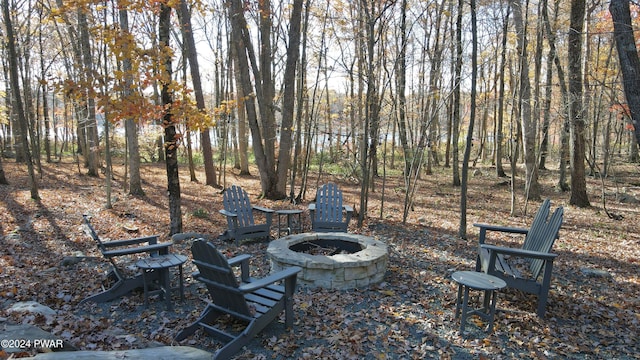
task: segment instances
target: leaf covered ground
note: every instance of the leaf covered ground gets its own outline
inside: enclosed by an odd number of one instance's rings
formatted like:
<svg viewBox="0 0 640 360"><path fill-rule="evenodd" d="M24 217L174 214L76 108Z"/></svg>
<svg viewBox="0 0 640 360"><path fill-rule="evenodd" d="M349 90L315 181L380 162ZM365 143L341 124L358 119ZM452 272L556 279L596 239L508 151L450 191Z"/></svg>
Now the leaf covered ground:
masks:
<svg viewBox="0 0 640 360"><path fill-rule="evenodd" d="M639 359L640 307L640 225L636 196L640 195L637 166L622 167L605 181L606 209L623 220L612 220L604 211L601 200L603 189L599 177L587 179L592 208L582 209L568 205L569 194L554 192L555 171L541 171L543 197L552 198L552 206L565 206L565 222L553 250L559 254L555 264L546 318L535 317L536 297L508 289L500 292L494 334L484 334L480 319L471 318L466 338L458 335L459 323L454 317L456 288L450 277L453 271L474 269L478 234L472 223L481 222L527 227L540 202L524 204L519 195L516 216L509 216L510 194L506 181L495 177L491 169L479 169L470 180L466 240L458 238L459 188L451 187L448 173L422 177L413 208L405 224L401 223L404 193L398 179L386 179L384 189L380 178L369 200L369 214L361 228L352 222L349 231L373 236L389 245L390 259L384 282L363 289L336 291L300 287L295 296L295 326L287 332L281 321L272 324L236 357L240 359L329 359L517 358ZM168 241L168 202L166 198L166 174L162 165L145 165L142 170L146 197L131 197L122 188L122 168L117 169L113 185L113 209L105 209L105 178L91 178L80 173L75 163L44 164L39 184L42 201L30 200L25 167L9 162L3 163L10 185L0 186L0 323L30 323L52 333L79 349L112 350L174 344L174 334L194 320L203 308L207 293L187 275L186 299L183 303L174 297L175 311L167 311L160 300L152 298L150 307L145 308L141 291L105 304L78 303L109 284L103 273L110 268L81 226L82 214L89 214L98 233L106 240L156 234ZM237 246L214 238L225 229L225 221L217 211L222 207L220 189L189 181L187 170L181 169L181 178L184 231L205 234L226 254L252 253L252 272L256 277L270 272L264 240ZM254 204L281 210L295 207L287 202L260 199L258 177L243 177L226 173L226 185L237 184L248 190ZM346 203L359 206L359 185L347 179L327 175L311 177L310 186L335 180L345 192ZM57 311L57 315L46 317L5 311L17 301L36 301ZM214 351L220 344L199 332L180 343ZM174 244L172 251L190 256L189 240ZM498 244L518 244L520 237L496 236L491 239ZM88 256L83 262L63 261L69 256ZM190 274L193 266L188 260L185 273ZM307 201L313 198L314 189L305 194ZM296 207L306 209L306 201Z"/></svg>

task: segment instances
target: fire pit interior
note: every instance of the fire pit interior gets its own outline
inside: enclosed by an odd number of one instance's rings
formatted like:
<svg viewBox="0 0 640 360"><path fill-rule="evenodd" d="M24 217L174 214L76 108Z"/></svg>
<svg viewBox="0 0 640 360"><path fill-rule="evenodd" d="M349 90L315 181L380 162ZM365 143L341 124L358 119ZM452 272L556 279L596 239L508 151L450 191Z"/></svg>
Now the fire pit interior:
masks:
<svg viewBox="0 0 640 360"><path fill-rule="evenodd" d="M367 286L382 281L386 270L388 259L388 252L386 244L367 236L345 233L306 233L287 236L271 242L268 248L267 252L271 262L271 271L278 271L289 266L299 266L303 268L302 272L298 274L298 282L309 287L321 287L331 289L348 289Z"/></svg>
<svg viewBox="0 0 640 360"><path fill-rule="evenodd" d="M363 250L362 246L359 242L355 242L333 239L327 239L317 238L319 239L310 240L292 245L288 248L294 251L314 255L319 255L330 256L340 254L352 254Z"/></svg>

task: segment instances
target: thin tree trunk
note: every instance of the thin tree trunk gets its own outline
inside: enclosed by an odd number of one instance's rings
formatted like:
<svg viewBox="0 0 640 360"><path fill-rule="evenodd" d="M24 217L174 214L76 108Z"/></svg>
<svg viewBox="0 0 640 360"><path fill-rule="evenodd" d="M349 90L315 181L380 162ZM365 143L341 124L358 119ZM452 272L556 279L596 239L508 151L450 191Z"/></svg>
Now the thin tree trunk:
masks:
<svg viewBox="0 0 640 360"><path fill-rule="evenodd" d="M571 5L571 21L568 38L569 81L571 134L571 191L570 204L580 207L586 207L590 206L586 189L585 168L585 143L584 134L585 128L584 111L582 99L583 92L582 79L582 53L583 31L585 12L585 0L572 0Z"/></svg>
<svg viewBox="0 0 640 360"><path fill-rule="evenodd" d="M296 124L295 128L296 130L294 152L294 159L291 172L291 180L290 197L291 201L296 203L301 201L300 196L296 197L295 194L295 187L296 179L301 162L300 161L300 156L302 148L302 127L303 109L305 105L305 97L307 92L300 90L306 88L306 71L300 71L297 82L298 82L297 88L300 89L297 93L297 105L295 118ZM307 30L309 22L309 16L310 12L308 0L305 8L302 34L301 58L298 65L301 69L305 69L307 60L306 55L306 48L308 35ZM301 183L305 183L303 180Z"/></svg>
<svg viewBox="0 0 640 360"><path fill-rule="evenodd" d="M7 179L6 178L5 173L3 167L2 160L2 156L0 156L0 185L8 185L9 183Z"/></svg>
<svg viewBox="0 0 640 360"><path fill-rule="evenodd" d="M195 42L193 34L190 11L185 0L180 0L179 15L183 39L189 61L191 78L197 108L201 111L203 116L206 110L196 49ZM218 186L213 158L209 128L205 128L200 131L201 144L203 155L203 159L205 171L206 185L214 186Z"/></svg>
<svg viewBox="0 0 640 360"><path fill-rule="evenodd" d="M47 86L45 82L47 69L44 63L44 52L42 28L40 26L38 36L39 45L40 67L41 72L40 76L42 93L42 110L44 126L44 144L47 164L51 162L51 153L50 130L50 124ZM43 8L39 6L39 13L40 21L43 22Z"/></svg>
<svg viewBox="0 0 640 360"><path fill-rule="evenodd" d="M531 99L531 87L529 77L529 64L527 52L527 46L526 31L522 6L520 0L508 0L513 10L515 29L516 27L518 56L520 62L519 71L519 78L520 84L518 103L522 125L523 141L523 146L525 161L525 194L527 199L532 200L538 200L540 197L540 190L538 184L537 158L535 150L536 146L537 120L533 117Z"/></svg>
<svg viewBox="0 0 640 360"><path fill-rule="evenodd" d="M265 101L261 86L252 87L249 59L255 64L255 58L247 28L247 24L244 16L243 3L239 0L228 0L229 8L229 16L234 36L233 44L235 48L238 61L238 69L241 80L238 85L242 87L243 94L254 94L254 89L256 96L245 96L242 101L244 105L251 133L254 154L260 177L261 188L264 195L269 196L269 193L275 181L275 168L270 167L275 160L269 159L264 145L263 140L268 138L263 135L264 126L269 120L263 119L263 125L262 130L258 121L258 113L256 110L255 102L256 98L260 101ZM253 66L253 73L255 79L262 79L256 66ZM259 106L263 108L264 104ZM269 101L273 101L272 97Z"/></svg>
<svg viewBox="0 0 640 360"><path fill-rule="evenodd" d="M640 62L634 36L634 30L631 23L630 4L630 0L611 0L609 10L612 16L616 46L618 51L619 62L623 77L623 85L627 102L631 116L631 121L634 127L634 133L636 138L636 142L640 144Z"/></svg>
<svg viewBox="0 0 640 360"><path fill-rule="evenodd" d="M476 4L475 0L471 0L470 4L471 10L472 43L471 92L471 107L469 124L462 167L462 176L460 202L460 221L458 235L461 239L466 239L466 227L467 223L466 219L467 205L468 170L471 150L473 137L473 133L476 114L476 100L477 96L476 92L477 74L477 41L477 35ZM462 10L461 6L458 10Z"/></svg>
<svg viewBox="0 0 640 360"><path fill-rule="evenodd" d="M276 196L286 197L286 186L288 178L288 172L291 167L292 134L295 103L295 81L285 81L284 85L283 96L282 120L280 135L280 146L278 158L276 192ZM293 6L291 10L288 47L287 51L286 64L284 75L284 79L295 79L296 75L296 67L298 63L301 28L301 20L303 0L294 0Z"/></svg>
<svg viewBox="0 0 640 360"><path fill-rule="evenodd" d="M507 6L503 21L501 50L500 55L500 69L498 79L498 96L496 130L495 132L496 136L495 155L496 173L496 177L506 177L503 165L504 143L504 132L503 128L504 120L504 109L505 87L505 82L504 71L506 64L507 38L508 27L510 12L510 7Z"/></svg>
<svg viewBox="0 0 640 360"><path fill-rule="evenodd" d="M557 54L555 43L556 36L554 31L552 30L551 23L548 16L547 7L542 7L542 15L545 20L546 35L549 46L549 57L553 59L555 65L562 98L562 113L565 115L560 133L559 170L557 189L561 191L569 191L569 186L567 182L566 167L569 150L568 140L569 128L569 98L568 91L564 74L564 70ZM554 3L554 23L557 21L559 0Z"/></svg>
<svg viewBox="0 0 640 360"><path fill-rule="evenodd" d="M453 177L452 182L453 186L461 186L461 181L459 171L459 162L458 147L459 139L460 117L461 95L461 87L462 65L463 63L462 58L463 54L462 41L462 36L463 0L458 0L458 13L456 23L456 38L455 42L456 46L454 79L454 96L452 118L452 162L453 170L452 175Z"/></svg>
<svg viewBox="0 0 640 360"><path fill-rule="evenodd" d="M85 113L86 117L83 120L83 127L86 133L86 148L83 149L84 154L87 158L88 175L97 177L99 174L98 166L99 162L98 157L99 153L98 148L99 148L95 107L95 100L93 95L88 90L85 94ZM91 51L90 38L86 11L90 11L85 7L79 7L78 12L77 11L80 34L80 40L83 63L83 77L87 84L93 83L93 55Z"/></svg>
<svg viewBox="0 0 640 360"><path fill-rule="evenodd" d="M125 119L125 131L128 160L127 158L129 185L129 194L137 196L144 196L145 193L142 187L142 182L140 172L140 158L138 134L138 128L134 118L130 117ZM122 94L122 99L129 99L132 94L133 83L132 62L129 56L125 56L122 61L122 68L124 75L124 84ZM124 38L132 36L129 29L128 14L127 7L119 0L119 14L120 30ZM132 54L132 49L129 48L129 41L123 42L123 54Z"/></svg>
<svg viewBox="0 0 640 360"><path fill-rule="evenodd" d="M2 4L5 27L5 34L9 60L9 67L11 87L14 98L14 103L16 107L16 114L20 126L21 138L19 140L22 144L24 151L25 159L28 169L30 193L32 199L36 200L40 199L31 154L28 144L27 133L28 131L27 126L28 126L20 93L20 86L18 68L18 63L15 39L13 29L12 21L10 16L8 0L3 0Z"/></svg>
<svg viewBox="0 0 640 360"><path fill-rule="evenodd" d="M182 232L181 196L178 169L178 139L176 128L176 121L173 117L171 107L173 103L171 86L172 61L168 51L170 36L170 26L171 8L163 2L160 7L159 24L159 40L160 52L163 56L164 73L161 76L166 80L162 82L161 96L162 104L165 111L162 125L165 130L164 135L164 144L166 160L167 183L169 202L170 224L170 235Z"/></svg>
<svg viewBox="0 0 640 360"><path fill-rule="evenodd" d="M247 120L246 111L244 107L244 100L245 96L243 91L242 80L236 46L230 46L230 53L231 61L233 64L233 73L237 84L235 89L237 102L236 106L237 118L237 130L238 148L240 164L240 175L250 175L248 156L249 138L247 128ZM233 44L236 40L238 35L233 33L233 30L230 35L231 41Z"/></svg>

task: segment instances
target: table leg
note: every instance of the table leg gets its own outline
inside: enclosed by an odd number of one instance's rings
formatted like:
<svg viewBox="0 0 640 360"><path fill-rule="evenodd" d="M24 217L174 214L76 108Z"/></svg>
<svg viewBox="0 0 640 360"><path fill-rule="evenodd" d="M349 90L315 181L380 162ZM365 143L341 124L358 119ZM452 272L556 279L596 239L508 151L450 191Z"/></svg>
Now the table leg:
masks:
<svg viewBox="0 0 640 360"><path fill-rule="evenodd" d="M467 313L468 303L469 291L469 287L465 286L464 287L464 294L463 298L462 311L460 329L460 336L464 335L464 331L466 323Z"/></svg>
<svg viewBox="0 0 640 360"><path fill-rule="evenodd" d="M491 291L492 295L491 303L490 308L489 322L487 331L488 333L492 333L493 329L493 325L495 313L496 301L496 295L497 297L496 291Z"/></svg>
<svg viewBox="0 0 640 360"><path fill-rule="evenodd" d="M179 288L181 301L183 301L185 300L184 293L183 274L183 266L181 265L179 265Z"/></svg>
<svg viewBox="0 0 640 360"><path fill-rule="evenodd" d="M161 277L161 291L162 295L163 294L167 308L167 310L172 310L171 298L170 275L169 268L163 268L160 275Z"/></svg>
<svg viewBox="0 0 640 360"><path fill-rule="evenodd" d="M483 311L488 314L490 311L490 302L491 296L493 292L492 290L485 290L484 293L483 307Z"/></svg>
<svg viewBox="0 0 640 360"><path fill-rule="evenodd" d="M149 287L147 277L147 270L144 270L143 268L142 273L143 280L144 296L144 300L145 308L148 307L149 302L148 299L148 295Z"/></svg>
<svg viewBox="0 0 640 360"><path fill-rule="evenodd" d="M458 286L458 291L456 300L456 304L455 317L457 319L460 315L460 309L462 301L462 296L463 286L464 285L460 284Z"/></svg>

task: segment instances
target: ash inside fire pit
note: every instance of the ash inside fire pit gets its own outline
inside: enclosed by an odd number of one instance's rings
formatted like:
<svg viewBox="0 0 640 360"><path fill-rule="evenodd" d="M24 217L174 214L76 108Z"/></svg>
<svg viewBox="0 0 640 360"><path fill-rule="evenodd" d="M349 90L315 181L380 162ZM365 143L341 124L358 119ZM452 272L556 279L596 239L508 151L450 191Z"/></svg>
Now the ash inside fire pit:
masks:
<svg viewBox="0 0 640 360"><path fill-rule="evenodd" d="M318 239L316 240L306 241L292 245L288 248L296 252L306 253L312 255L330 256L340 254L352 254L360 251L364 248L359 243L355 242L347 241L336 239Z"/></svg>

